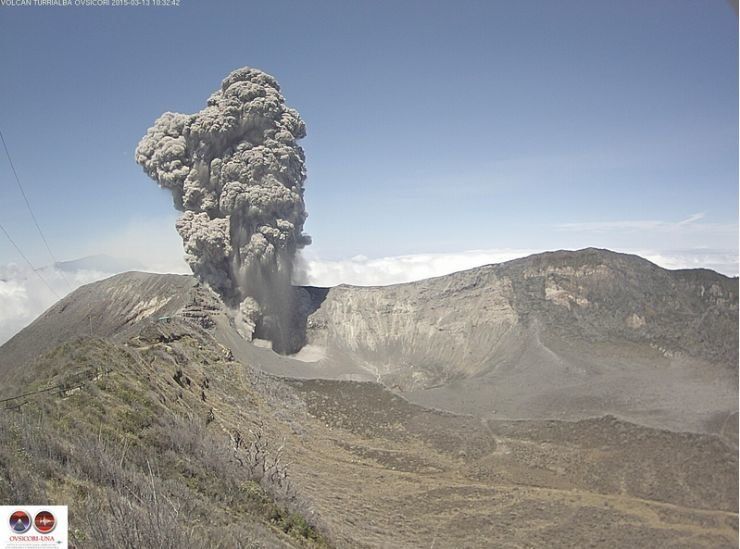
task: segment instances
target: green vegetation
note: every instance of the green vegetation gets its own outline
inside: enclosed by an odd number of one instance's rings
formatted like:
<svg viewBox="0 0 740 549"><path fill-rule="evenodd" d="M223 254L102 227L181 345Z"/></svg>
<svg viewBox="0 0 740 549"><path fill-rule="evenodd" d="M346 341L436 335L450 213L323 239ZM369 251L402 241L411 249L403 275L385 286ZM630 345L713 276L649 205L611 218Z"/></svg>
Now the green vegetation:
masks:
<svg viewBox="0 0 740 549"><path fill-rule="evenodd" d="M328 547L328 543L298 511L284 470L259 435L239 449L222 429L186 407L167 404L172 395L165 394L150 379L131 369L136 364L126 349L98 340L88 340L60 347L47 358L48 362L63 366L74 349L74 363L97 367L104 360L107 373L73 391L40 393L15 410L6 410L0 426L0 501L33 504L69 504L71 539L83 547L127 548L132 547L262 547L266 543L303 547ZM52 376L47 381L26 387L26 391L65 382L65 368L48 368Z"/></svg>

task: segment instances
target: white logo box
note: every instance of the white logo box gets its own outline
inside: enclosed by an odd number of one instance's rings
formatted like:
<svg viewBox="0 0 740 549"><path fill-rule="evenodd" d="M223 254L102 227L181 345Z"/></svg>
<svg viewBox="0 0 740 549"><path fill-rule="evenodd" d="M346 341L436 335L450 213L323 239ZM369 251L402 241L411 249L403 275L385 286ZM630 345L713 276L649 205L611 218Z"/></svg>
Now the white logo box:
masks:
<svg viewBox="0 0 740 549"><path fill-rule="evenodd" d="M0 549L68 549L68 506L1 505L0 510Z"/></svg>

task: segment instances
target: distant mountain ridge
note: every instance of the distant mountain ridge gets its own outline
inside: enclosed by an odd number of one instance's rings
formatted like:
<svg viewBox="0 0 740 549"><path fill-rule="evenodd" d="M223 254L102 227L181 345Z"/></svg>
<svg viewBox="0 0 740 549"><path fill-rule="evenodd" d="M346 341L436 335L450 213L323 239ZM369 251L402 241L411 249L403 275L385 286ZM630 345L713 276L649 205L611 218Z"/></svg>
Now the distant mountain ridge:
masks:
<svg viewBox="0 0 740 549"><path fill-rule="evenodd" d="M74 272L83 270L98 271L105 273L118 273L143 269L144 265L135 259L115 257L104 254L98 254L67 261L61 261L54 263L54 268L67 272Z"/></svg>

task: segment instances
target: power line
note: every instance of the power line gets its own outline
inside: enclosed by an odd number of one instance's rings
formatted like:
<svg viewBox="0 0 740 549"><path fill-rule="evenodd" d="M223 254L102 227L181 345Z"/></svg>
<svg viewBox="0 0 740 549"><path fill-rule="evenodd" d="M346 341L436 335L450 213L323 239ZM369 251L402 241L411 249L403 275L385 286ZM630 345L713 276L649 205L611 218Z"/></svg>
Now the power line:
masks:
<svg viewBox="0 0 740 549"><path fill-rule="evenodd" d="M11 237L7 231L1 223L0 228L7 238L23 259L24 259L31 269L38 277L57 298L57 299L61 299L59 295L49 284L34 267L30 261Z"/></svg>
<svg viewBox="0 0 740 549"><path fill-rule="evenodd" d="M69 385L66 383L62 383L49 387L43 388L38 390L0 399L0 403L4 403L26 397L56 390L68 391L84 387L85 383L82 379L89 380L94 380L106 374L110 373L111 370L106 370L101 367L94 367L69 374L73 381L74 385Z"/></svg>
<svg viewBox="0 0 740 549"><path fill-rule="evenodd" d="M25 192L12 160L8 147L3 135L2 130L0 130L0 137L13 174L35 226L54 264L58 263L58 261L54 255L32 209L30 202ZM69 290L72 290L72 286L61 268L59 271Z"/></svg>

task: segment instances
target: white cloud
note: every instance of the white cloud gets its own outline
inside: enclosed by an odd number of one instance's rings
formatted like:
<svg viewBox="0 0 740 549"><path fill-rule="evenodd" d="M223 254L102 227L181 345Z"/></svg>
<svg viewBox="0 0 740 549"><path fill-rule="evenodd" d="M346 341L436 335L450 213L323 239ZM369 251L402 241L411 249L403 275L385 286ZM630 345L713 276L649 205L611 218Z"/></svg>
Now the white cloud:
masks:
<svg viewBox="0 0 740 549"><path fill-rule="evenodd" d="M97 271L80 271L72 273L65 273L57 269L51 268L40 269L35 272L28 267L22 267L15 264L0 265L0 345L32 321L55 302L73 289L85 284L107 277L111 274Z"/></svg>
<svg viewBox="0 0 740 549"><path fill-rule="evenodd" d="M699 223L705 216L705 212L693 214L687 218L678 222L654 220L628 220L585 222L576 222L557 224L555 228L562 231L579 232L591 232L608 233L652 231L666 233L721 234L737 234L737 224Z"/></svg>
<svg viewBox="0 0 740 549"><path fill-rule="evenodd" d="M26 310L26 303L28 299L28 295L26 287L19 280L0 280L0 308L3 312L3 318L0 318L0 331L2 331L2 321L6 319L16 318L23 315Z"/></svg>
<svg viewBox="0 0 740 549"><path fill-rule="evenodd" d="M150 272L190 274L190 269L184 261L181 242L174 228L174 220L170 218L133 220L121 231L97 237L97 240L78 245L80 255L108 254L108 257L86 257L84 261L63 262L64 269L49 266L35 270L12 263L0 266L0 344L5 342L21 329L26 326L59 299L78 287L113 275L125 270L136 269Z"/></svg>
<svg viewBox="0 0 740 549"><path fill-rule="evenodd" d="M670 250L666 251L640 250L632 252L666 269L684 269L701 268L714 270L728 276L737 276L739 271L739 259L737 250L688 249L690 250Z"/></svg>
<svg viewBox="0 0 740 549"><path fill-rule="evenodd" d="M306 258L301 282L318 286L332 286L344 283L363 286L384 285L407 282L443 275L488 264L499 263L541 252L546 250L518 249L491 249L487 250L474 250L456 253L437 253L394 256L372 259L360 255L346 260L325 261L318 258ZM704 268L715 270L729 276L736 276L738 272L738 255L736 250L725 250L695 249L658 251L649 249L641 250L614 250L638 255L662 267L669 269Z"/></svg>
<svg viewBox="0 0 740 549"><path fill-rule="evenodd" d="M79 257L106 254L107 258L88 257L84 262L85 268L73 270L68 262L64 270L52 267L43 267L35 272L29 267L11 263L0 266L0 345L36 318L60 298L82 285L109 277L123 270L136 269L150 272L190 274L190 270L184 260L181 241L175 230L173 215L159 218L131 220L123 229L113 233L93 236L94 240L79 243L74 250Z"/></svg>
<svg viewBox="0 0 740 549"><path fill-rule="evenodd" d="M322 286L331 286L343 283L357 285L385 285L411 281L438 276L487 264L502 262L532 254L535 250L513 249L492 249L490 250L474 250L455 253L435 253L394 256L372 259L360 255L347 260L326 261L318 258L306 258L304 278L307 284Z"/></svg>
<svg viewBox="0 0 740 549"><path fill-rule="evenodd" d="M703 212L699 213L697 213L690 216L686 219L682 221L678 222L678 225L683 226L693 223L700 220L704 218L706 214Z"/></svg>

